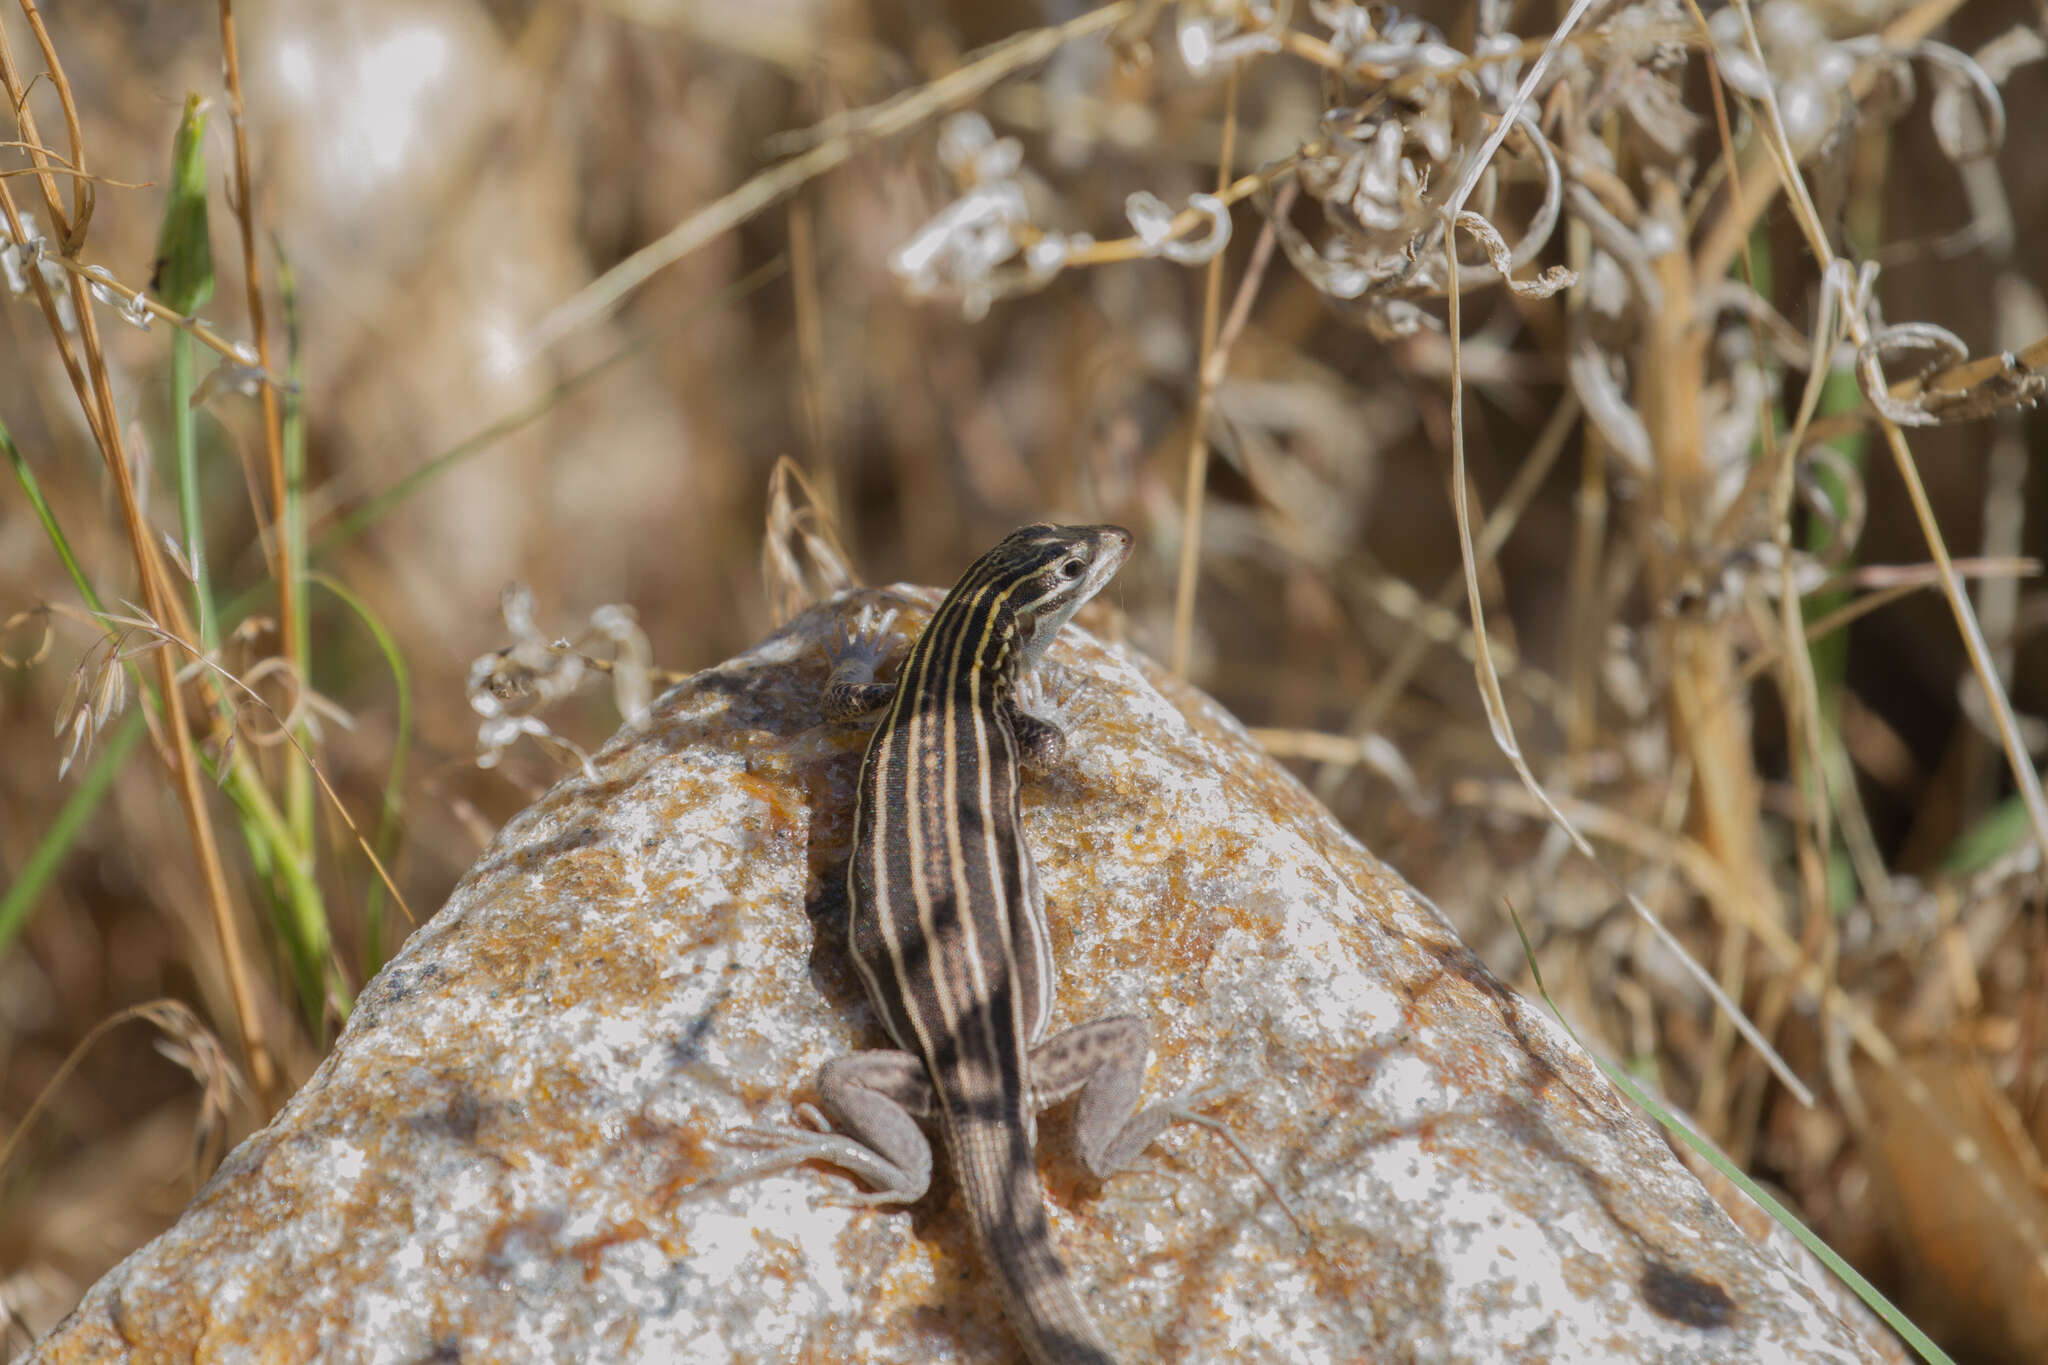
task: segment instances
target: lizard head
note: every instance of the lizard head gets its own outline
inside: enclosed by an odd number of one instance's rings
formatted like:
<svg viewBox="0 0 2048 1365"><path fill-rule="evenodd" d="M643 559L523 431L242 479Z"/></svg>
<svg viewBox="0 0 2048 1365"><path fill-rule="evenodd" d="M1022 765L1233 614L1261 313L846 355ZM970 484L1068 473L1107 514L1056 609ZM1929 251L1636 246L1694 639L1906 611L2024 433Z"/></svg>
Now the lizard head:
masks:
<svg viewBox="0 0 2048 1365"><path fill-rule="evenodd" d="M978 568L1009 587L1008 602L1017 625L1020 669L1030 669L1066 622L1112 578L1133 548L1131 532L1116 525L1061 526L1038 524L1016 530L985 555Z"/></svg>

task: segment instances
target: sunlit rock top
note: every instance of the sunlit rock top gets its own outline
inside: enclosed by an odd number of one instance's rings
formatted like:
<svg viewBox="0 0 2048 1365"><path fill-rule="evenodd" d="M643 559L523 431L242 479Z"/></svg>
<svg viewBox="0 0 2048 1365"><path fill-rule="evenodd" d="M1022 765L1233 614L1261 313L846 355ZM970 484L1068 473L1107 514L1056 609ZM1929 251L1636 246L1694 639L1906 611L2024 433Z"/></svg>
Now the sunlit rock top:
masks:
<svg viewBox="0 0 2048 1365"><path fill-rule="evenodd" d="M747 654L678 685L595 756L596 781L572 776L507 826L442 909L367 989L331 1057L271 1125L238 1147L176 1226L105 1276L36 1358L263 1361L584 1360L1014 1362L1019 1358L948 1181L911 1209L848 1209L849 1176L821 1166L750 1176L759 1154L724 1139L736 1127L787 1120L823 1060L887 1042L844 954L843 864L863 733L816 720L827 642L863 600L904 607L899 632L920 626L933 595L904 589L840 597ZM1052 695L1076 715L1062 765L1025 783L1025 829L1041 865L1061 979L1054 1028L1122 1012L1152 1019L1152 1096L1215 1086L1210 1104L1303 1217L1301 1231L1214 1133L1184 1125L1163 1136L1138 1168L1098 1185L1068 1152L1060 1113L1041 1124L1041 1159L1058 1246L1122 1359L1136 1361L1861 1361L1888 1354L1825 1286L1744 1235L1549 1019L1488 975L1435 910L1359 846L1213 702L1071 626L1048 659Z"/></svg>

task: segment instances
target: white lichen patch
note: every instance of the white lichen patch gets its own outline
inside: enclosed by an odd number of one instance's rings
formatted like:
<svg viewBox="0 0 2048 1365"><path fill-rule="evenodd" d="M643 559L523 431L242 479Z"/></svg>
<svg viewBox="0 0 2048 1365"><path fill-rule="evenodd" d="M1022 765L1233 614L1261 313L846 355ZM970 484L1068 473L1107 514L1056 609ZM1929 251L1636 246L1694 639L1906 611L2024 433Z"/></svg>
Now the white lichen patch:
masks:
<svg viewBox="0 0 2048 1365"><path fill-rule="evenodd" d="M1459 1089L1422 1056L1408 1054L1389 1057L1377 1066L1361 1103L1381 1121L1395 1129L1406 1129L1451 1112L1458 1101Z"/></svg>
<svg viewBox="0 0 2048 1365"><path fill-rule="evenodd" d="M345 1197L365 1172L366 1155L361 1147L344 1139L333 1139L329 1142L320 1164L337 1186L336 1193Z"/></svg>
<svg viewBox="0 0 2048 1365"><path fill-rule="evenodd" d="M1412 1213L1432 1212L1451 1187L1451 1178L1436 1155L1429 1150L1421 1138L1397 1133L1372 1146L1361 1158L1353 1196L1363 1201L1387 1203L1405 1208Z"/></svg>
<svg viewBox="0 0 2048 1365"><path fill-rule="evenodd" d="M1578 1314L1558 1309L1576 1300L1561 1271L1559 1259L1542 1226L1496 1196L1465 1188L1442 1200L1436 1211L1431 1249L1447 1305L1452 1307L1462 1327L1462 1347L1470 1351L1483 1341L1489 1351L1524 1351L1541 1346L1561 1359L1594 1359L1598 1329L1591 1335Z"/></svg>

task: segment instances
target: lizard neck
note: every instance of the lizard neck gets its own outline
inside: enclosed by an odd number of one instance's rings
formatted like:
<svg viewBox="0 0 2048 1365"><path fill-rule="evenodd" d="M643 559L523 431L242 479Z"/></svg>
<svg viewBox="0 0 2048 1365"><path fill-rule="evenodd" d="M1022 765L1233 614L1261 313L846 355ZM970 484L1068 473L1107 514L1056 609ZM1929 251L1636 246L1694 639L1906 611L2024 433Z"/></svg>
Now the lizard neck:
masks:
<svg viewBox="0 0 2048 1365"><path fill-rule="evenodd" d="M911 708L964 702L986 711L994 711L1015 687L1022 658L1022 641L1017 617L1008 600L1013 585L993 576L971 574L951 591L924 630L906 663L898 706L899 716Z"/></svg>

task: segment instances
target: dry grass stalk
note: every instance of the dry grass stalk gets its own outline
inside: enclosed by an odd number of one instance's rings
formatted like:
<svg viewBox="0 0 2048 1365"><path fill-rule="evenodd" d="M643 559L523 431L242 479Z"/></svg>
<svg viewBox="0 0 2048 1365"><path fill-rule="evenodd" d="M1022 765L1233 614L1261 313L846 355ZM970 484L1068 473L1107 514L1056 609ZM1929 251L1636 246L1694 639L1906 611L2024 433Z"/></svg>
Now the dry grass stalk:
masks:
<svg viewBox="0 0 2048 1365"><path fill-rule="evenodd" d="M1224 256L1219 252L1210 257L1205 276L1200 341L1199 382L1190 428L1182 513L1181 548L1175 602L1171 667L1183 677L1188 673L1209 453L1208 424L1216 389L1222 380L1228 352L1218 346ZM1218 194L1228 189L1237 128L1238 69L1233 65L1227 77L1223 145L1218 160ZM1248 274L1242 296L1248 300L1257 277Z"/></svg>
<svg viewBox="0 0 2048 1365"><path fill-rule="evenodd" d="M173 748L165 759L176 779L190 837L199 862L250 1071L259 1091L267 1093L276 1076L212 823L170 650L158 652L160 697L166 713L164 730ZM100 343L90 292L81 276L70 275L70 301L83 359L74 349L52 290L39 274L34 277L38 300L118 497L148 615L157 621L169 617L157 545L136 495L106 359ZM27 93L0 25L0 85L6 89L37 164L50 223L69 255L82 248L93 204L87 182L74 179L74 216L66 216L52 176L47 174ZM22 8L38 37L51 79L66 112L67 127L76 135L77 117L70 87L33 4L22 0ZM0 179L0 204L12 242L27 242L35 238L5 181ZM73 143L69 163L82 169L87 163L82 147Z"/></svg>

